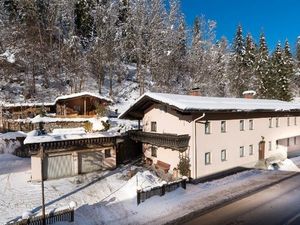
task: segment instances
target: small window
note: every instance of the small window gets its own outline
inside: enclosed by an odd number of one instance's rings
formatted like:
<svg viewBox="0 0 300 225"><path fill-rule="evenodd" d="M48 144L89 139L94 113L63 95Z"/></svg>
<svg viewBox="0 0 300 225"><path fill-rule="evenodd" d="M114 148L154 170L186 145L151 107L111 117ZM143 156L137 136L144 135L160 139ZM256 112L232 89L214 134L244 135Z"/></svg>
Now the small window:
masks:
<svg viewBox="0 0 300 225"><path fill-rule="evenodd" d="M151 156L153 157L157 157L157 148L153 146L151 148Z"/></svg>
<svg viewBox="0 0 300 225"><path fill-rule="evenodd" d="M226 161L226 150L225 149L221 151L221 161Z"/></svg>
<svg viewBox="0 0 300 225"><path fill-rule="evenodd" d="M287 138L287 147L291 146L290 145L290 140L291 139Z"/></svg>
<svg viewBox="0 0 300 225"><path fill-rule="evenodd" d="M221 121L221 133L225 133L226 131L226 121Z"/></svg>
<svg viewBox="0 0 300 225"><path fill-rule="evenodd" d="M244 120L240 120L240 131L244 131Z"/></svg>
<svg viewBox="0 0 300 225"><path fill-rule="evenodd" d="M280 141L276 140L276 149L280 148L279 147L279 142Z"/></svg>
<svg viewBox="0 0 300 225"><path fill-rule="evenodd" d="M272 128L272 118L269 118L269 128Z"/></svg>
<svg viewBox="0 0 300 225"><path fill-rule="evenodd" d="M279 127L279 118L276 118L276 127Z"/></svg>
<svg viewBox="0 0 300 225"><path fill-rule="evenodd" d="M249 120L249 130L253 130L253 120Z"/></svg>
<svg viewBox="0 0 300 225"><path fill-rule="evenodd" d="M269 141L268 150L271 151L272 149L272 143L273 142Z"/></svg>
<svg viewBox="0 0 300 225"><path fill-rule="evenodd" d="M249 145L249 155L253 155L253 145Z"/></svg>
<svg viewBox="0 0 300 225"><path fill-rule="evenodd" d="M111 157L111 149L105 149L105 158L107 158Z"/></svg>
<svg viewBox="0 0 300 225"><path fill-rule="evenodd" d="M290 117L287 117L287 126L290 126Z"/></svg>
<svg viewBox="0 0 300 225"><path fill-rule="evenodd" d="M244 146L241 146L240 149L240 157L244 157L245 153L244 155Z"/></svg>
<svg viewBox="0 0 300 225"><path fill-rule="evenodd" d="M151 122L151 130L152 132L156 132L157 130L157 123L155 122Z"/></svg>
<svg viewBox="0 0 300 225"><path fill-rule="evenodd" d="M297 117L294 117L294 125L297 125Z"/></svg>
<svg viewBox="0 0 300 225"><path fill-rule="evenodd" d="M297 145L297 139L298 138L294 137L294 145Z"/></svg>
<svg viewBox="0 0 300 225"><path fill-rule="evenodd" d="M205 125L205 134L210 134L210 122L206 122Z"/></svg>
<svg viewBox="0 0 300 225"><path fill-rule="evenodd" d="M205 165L211 164L211 154L212 153L209 152L205 153Z"/></svg>

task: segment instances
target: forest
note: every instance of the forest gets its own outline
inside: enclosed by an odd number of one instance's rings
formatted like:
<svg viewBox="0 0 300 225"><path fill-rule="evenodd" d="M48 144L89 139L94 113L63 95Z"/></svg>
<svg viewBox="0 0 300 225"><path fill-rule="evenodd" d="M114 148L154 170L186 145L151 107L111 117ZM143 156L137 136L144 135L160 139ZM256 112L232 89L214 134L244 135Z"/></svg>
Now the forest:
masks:
<svg viewBox="0 0 300 225"><path fill-rule="evenodd" d="M2 96L11 100L13 95L21 95L28 100L37 98L45 90L52 88L60 92L77 92L90 89L85 83L88 78L94 79L97 84L97 90L101 95L105 87L112 98L118 94L114 87L121 87L128 78L128 65L134 65L136 73L133 82L137 83L140 94L150 91L186 94L193 88L198 87L202 96L241 97L245 90L256 90L258 98L277 99L288 101L299 95L300 77L300 37L296 46L290 46L287 39L283 44L279 42L273 52L268 48L265 34L261 32L259 40L254 40L250 33L243 33L242 25L238 23L233 41L223 37L217 40L216 36L217 22L200 15L196 17L192 26L186 24L185 15L180 11L180 0L37 0L5 0L0 2L0 87ZM13 87L17 87L17 93Z"/></svg>

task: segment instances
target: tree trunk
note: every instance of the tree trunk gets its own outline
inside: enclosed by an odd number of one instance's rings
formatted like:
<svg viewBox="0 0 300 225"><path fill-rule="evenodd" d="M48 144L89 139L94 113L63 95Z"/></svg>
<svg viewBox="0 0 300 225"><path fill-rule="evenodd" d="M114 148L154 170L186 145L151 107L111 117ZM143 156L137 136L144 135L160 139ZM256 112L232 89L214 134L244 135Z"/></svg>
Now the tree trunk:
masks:
<svg viewBox="0 0 300 225"><path fill-rule="evenodd" d="M112 96L113 95L112 84L112 66L110 63L109 68L109 85L110 91L109 92L109 96Z"/></svg>

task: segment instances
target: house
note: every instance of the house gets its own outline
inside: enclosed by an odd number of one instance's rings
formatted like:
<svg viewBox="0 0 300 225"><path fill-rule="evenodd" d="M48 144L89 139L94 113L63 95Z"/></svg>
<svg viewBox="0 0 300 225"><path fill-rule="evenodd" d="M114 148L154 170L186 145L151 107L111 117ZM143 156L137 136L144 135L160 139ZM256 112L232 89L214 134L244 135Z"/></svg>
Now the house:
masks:
<svg viewBox="0 0 300 225"><path fill-rule="evenodd" d="M57 97L55 101L56 113L57 116L65 116L69 117L76 116L84 116L91 117L96 116L97 112L97 107L102 106L106 106L112 102L112 100L97 94L93 94L88 92L80 92L82 93L78 93L67 95Z"/></svg>
<svg viewBox="0 0 300 225"><path fill-rule="evenodd" d="M300 104L285 102L277 100L268 100L245 98L220 98L158 93L145 93L126 111L120 115L120 119L141 120L144 128L138 131L131 131L130 135L133 140L142 142L144 155L146 162L154 164L156 168L173 173L177 173L179 164L182 159L188 159L190 166L189 176L193 179L198 179L238 167L252 167L259 161L264 164L266 159L272 156L281 155L286 156L286 151L300 149Z"/></svg>
<svg viewBox="0 0 300 225"><path fill-rule="evenodd" d="M25 147L29 150L31 157L31 162L32 180L39 181L41 180L41 150L42 148L44 153L43 168L43 179L53 179L87 173L95 171L113 169L116 167L116 148L119 141L120 133L114 132L86 133L83 128L70 129L66 128L67 129L55 129L52 133L40 135L36 131L32 131L26 138L24 142Z"/></svg>
<svg viewBox="0 0 300 225"><path fill-rule="evenodd" d="M96 117L97 113L107 110L107 106L112 103L111 99L104 97L100 95L87 92L81 92L68 95L65 95L57 97L54 102L46 103L25 103L10 104L6 103L1 105L1 109L0 130L13 131L21 130L24 131L30 131L37 128L34 124L36 120L33 117L42 114L48 114L52 118L82 118L81 122L86 122L88 118ZM82 126L82 124L78 124L78 120L77 120L77 125L74 126L70 123L76 123L76 121L67 120L71 127L74 127ZM47 121L55 121L55 119L50 119ZM33 119L29 120L27 118L33 118ZM58 127L62 127L59 124Z"/></svg>

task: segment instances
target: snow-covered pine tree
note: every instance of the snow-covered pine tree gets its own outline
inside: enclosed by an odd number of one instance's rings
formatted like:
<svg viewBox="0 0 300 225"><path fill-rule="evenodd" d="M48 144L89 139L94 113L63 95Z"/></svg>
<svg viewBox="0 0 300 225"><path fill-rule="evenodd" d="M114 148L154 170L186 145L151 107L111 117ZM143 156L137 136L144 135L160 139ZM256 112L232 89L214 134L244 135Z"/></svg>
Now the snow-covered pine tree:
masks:
<svg viewBox="0 0 300 225"><path fill-rule="evenodd" d="M284 64L283 66L281 78L280 80L281 82L280 84L282 88L280 99L287 101L288 101L292 100L291 81L293 79L294 73L294 60L291 51L290 46L288 40L286 40L285 43L283 55Z"/></svg>
<svg viewBox="0 0 300 225"><path fill-rule="evenodd" d="M272 97L272 92L273 84L272 75L270 72L270 61L269 52L264 33L261 33L259 43L258 51L257 56L257 60L255 68L255 72L257 77L257 82L256 86L258 87L257 92L259 98L268 98Z"/></svg>
<svg viewBox="0 0 300 225"><path fill-rule="evenodd" d="M245 54L244 58L245 62L245 75L244 79L245 85L247 88L247 90L256 90L257 88L256 84L257 82L256 74L255 71L256 57L257 53L257 49L252 37L250 33L248 33L246 37L245 50Z"/></svg>
<svg viewBox="0 0 300 225"><path fill-rule="evenodd" d="M300 93L299 88L300 90L300 36L297 37L296 47L295 64L295 73L293 79L294 86L296 91L295 91L298 96Z"/></svg>
<svg viewBox="0 0 300 225"><path fill-rule="evenodd" d="M231 95L235 96L236 97L242 97L242 93L247 89L246 69L245 56L246 51L245 50L245 43L242 30L242 26L238 25L236 33L234 38L232 51L229 64L229 68L228 73L230 81L230 87Z"/></svg>

